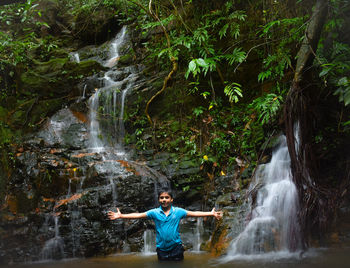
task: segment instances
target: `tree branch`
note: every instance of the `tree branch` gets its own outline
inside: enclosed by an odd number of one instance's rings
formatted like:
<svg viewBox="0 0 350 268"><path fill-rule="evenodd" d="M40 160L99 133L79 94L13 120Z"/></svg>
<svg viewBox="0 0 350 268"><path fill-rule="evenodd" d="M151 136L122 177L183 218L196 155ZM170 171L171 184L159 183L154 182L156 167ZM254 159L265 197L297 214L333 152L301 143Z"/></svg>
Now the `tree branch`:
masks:
<svg viewBox="0 0 350 268"><path fill-rule="evenodd" d="M306 67L310 65L314 59L313 55L313 51L316 51L317 46L320 36L322 28L324 24L324 20L327 13L328 0L320 0L316 3L314 11L310 20L301 46L299 51L297 55L297 64L295 69L294 82L300 82L302 78L302 74Z"/></svg>

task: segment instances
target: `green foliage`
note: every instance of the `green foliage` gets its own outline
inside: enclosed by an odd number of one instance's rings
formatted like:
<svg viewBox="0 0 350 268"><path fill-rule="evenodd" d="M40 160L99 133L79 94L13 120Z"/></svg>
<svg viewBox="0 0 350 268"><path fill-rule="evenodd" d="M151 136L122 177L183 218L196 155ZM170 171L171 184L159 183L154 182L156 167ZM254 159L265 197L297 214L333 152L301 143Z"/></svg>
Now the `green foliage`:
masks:
<svg viewBox="0 0 350 268"><path fill-rule="evenodd" d="M296 18L286 18L278 20L275 20L267 23L262 27L261 36L262 37L266 36L268 37L272 37L275 33L276 31L280 33L280 30L285 29L282 31L288 30L290 38L294 39L294 41L297 37L293 35L296 34L302 30L304 28L296 28L296 26L300 26L303 22L303 18L299 17L294 17Z"/></svg>
<svg viewBox="0 0 350 268"><path fill-rule="evenodd" d="M284 18L271 21L262 26L258 33L261 38L265 38L268 53L264 52L262 55L262 65L263 69L258 76L258 81L263 82L267 80L272 81L274 80L281 81L290 67L292 69L292 56L295 52L293 46L301 40L303 36L305 27L304 20L306 19L302 17L295 17L293 18Z"/></svg>
<svg viewBox="0 0 350 268"><path fill-rule="evenodd" d="M269 123L277 115L279 110L280 110L282 102L282 97L273 93L267 93L262 96L255 99L248 107L253 109L257 112L258 116L258 121L259 119L262 125Z"/></svg>
<svg viewBox="0 0 350 268"><path fill-rule="evenodd" d="M23 63L29 60L28 56L28 52L39 47L34 33L29 33L24 36L20 39L16 39L12 37L8 34L4 32L0 32L0 53L2 60L0 64L0 68L3 68L4 64L9 64L16 65L19 63Z"/></svg>
<svg viewBox="0 0 350 268"><path fill-rule="evenodd" d="M211 142L210 147L210 151L211 155L215 155L216 157L216 159L220 160L227 157L228 152L231 150L231 146L230 139L228 139L226 134L221 132L217 132L219 133L214 134L214 137Z"/></svg>
<svg viewBox="0 0 350 268"><path fill-rule="evenodd" d="M241 85L233 82L233 83L230 84L226 86L225 85L224 92L229 98L229 101L237 103L239 100L238 96L239 97L243 97L242 92Z"/></svg>
<svg viewBox="0 0 350 268"><path fill-rule="evenodd" d="M170 22L174 21L175 17L172 13L171 15L159 21L152 21L147 23L142 26L143 30L147 30L152 29L157 27L162 26L166 27Z"/></svg>
<svg viewBox="0 0 350 268"><path fill-rule="evenodd" d="M265 70L258 75L258 81L262 82L266 80L271 79L270 80L278 78L280 79L284 77L286 71L291 65L291 60L289 51L287 49L283 50L277 51L277 53L272 55L268 55L263 61L263 66Z"/></svg>
<svg viewBox="0 0 350 268"><path fill-rule="evenodd" d="M200 106L196 107L193 109L193 114L197 117L201 116L204 112L205 111L204 107Z"/></svg>
<svg viewBox="0 0 350 268"><path fill-rule="evenodd" d="M320 77L324 79L325 83L328 80L331 85L335 87L334 95L338 96L340 102L344 102L347 106L350 102L350 86L349 82L350 78L350 46L346 44L334 41L333 46L332 53L328 54L328 59L324 57L320 57L321 61L326 63L321 64L321 71L319 74ZM322 45L320 50L322 51Z"/></svg>
<svg viewBox="0 0 350 268"><path fill-rule="evenodd" d="M192 20L188 21L177 12L165 8L161 5L154 3L154 7L157 11L163 26L176 25L176 27L170 27L169 34L172 48L168 48L164 38L161 42L155 38L145 44L150 53L148 54L150 62L158 62L162 69L168 65L168 55L172 55L183 62L187 62L187 68L185 72L185 77L191 84L191 79L200 84L204 81L206 81L205 77L217 71L218 66L222 64L227 64L232 65L244 62L247 56L242 47L236 46L232 46L224 50L221 49L221 40L233 38L238 39L240 36L241 26L245 21L247 16L243 10L238 9L234 1L228 1L219 9L211 10L209 9L204 11L200 20ZM213 88L210 84L211 89L195 86L194 88L190 88L191 94L195 93L201 95L206 99ZM142 25L143 30L158 27L161 23L148 18L149 21ZM148 3L141 1L146 7ZM186 5L192 5L188 1Z"/></svg>
<svg viewBox="0 0 350 268"><path fill-rule="evenodd" d="M242 48L237 48L237 47L233 49L232 53L224 54L222 57L230 64L228 65L233 65L235 63L243 63L247 56L246 52L242 51Z"/></svg>
<svg viewBox="0 0 350 268"><path fill-rule="evenodd" d="M99 8L108 9L113 9L123 4L123 0L101 0L103 1L95 0L77 0L73 1L67 0L62 0L64 1L64 5L70 8L73 15L74 14L78 14L82 12L93 12Z"/></svg>
<svg viewBox="0 0 350 268"><path fill-rule="evenodd" d="M49 28L49 25L41 19L42 15L42 11L38 9L38 5L36 0L28 0L23 4L14 4L1 7L0 12L0 23L7 25L0 32L0 55L1 59L0 68L4 68L4 64L18 65L16 64L23 63L27 64L31 62L31 58L38 50L42 56L58 47L58 45L51 39L51 35L45 38L40 38L40 30L43 28Z"/></svg>
<svg viewBox="0 0 350 268"><path fill-rule="evenodd" d="M208 71L214 71L216 67L216 62L214 58L205 58L207 59L197 58L199 59L194 59L189 62L188 69L185 75L186 78L186 80L191 72L194 78L195 77L200 74L202 73L204 76L206 75Z"/></svg>
<svg viewBox="0 0 350 268"><path fill-rule="evenodd" d="M4 23L8 25L11 25L15 23L23 23L23 27L24 26L28 23L33 23L33 22L38 26L45 25L43 26L50 27L45 23L33 20L33 16L36 14L41 17L41 11L36 10L37 5L39 4L34 4L37 0L27 0L26 2L22 4L23 3L12 5L8 5L3 8L0 12L0 22Z"/></svg>
<svg viewBox="0 0 350 268"><path fill-rule="evenodd" d="M350 105L350 84L348 79L350 78L346 77L342 77L338 80L337 87L338 87L334 93L334 95L338 95L339 96L339 100L340 102L344 102L344 103L346 107L349 103Z"/></svg>
<svg viewBox="0 0 350 268"><path fill-rule="evenodd" d="M136 138L136 148L138 148L140 150L146 150L147 146L147 140L143 137L144 131L144 129L142 128L138 128L138 130L137 128L135 132Z"/></svg>
<svg viewBox="0 0 350 268"><path fill-rule="evenodd" d="M338 96L340 102L343 102L346 107L350 102L350 47L341 32L347 32L349 26L347 23L347 13L350 9L350 4L348 1L338 0L334 0L330 2L330 6L329 10L330 16L325 25L324 37L320 40L317 52L318 54L315 63L320 65L320 71L319 75L323 80L326 85L331 85L334 89L333 95Z"/></svg>

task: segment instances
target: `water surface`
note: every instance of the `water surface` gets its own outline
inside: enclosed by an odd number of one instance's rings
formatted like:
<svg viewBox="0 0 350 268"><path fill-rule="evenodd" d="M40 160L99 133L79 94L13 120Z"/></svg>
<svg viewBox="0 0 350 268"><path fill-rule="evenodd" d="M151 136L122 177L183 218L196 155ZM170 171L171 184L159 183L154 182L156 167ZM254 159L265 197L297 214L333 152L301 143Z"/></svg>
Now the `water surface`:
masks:
<svg viewBox="0 0 350 268"><path fill-rule="evenodd" d="M262 268L266 267L277 268L287 268L291 267L296 268L342 268L349 267L350 263L350 247L344 248L322 249L310 250L302 255L298 254L281 256L272 254L241 258L235 259L224 263L222 258L213 258L210 254L204 253L195 254L190 252L185 252L185 261L177 263L170 263L158 262L155 254L146 256L141 254L119 254L102 258L74 259L52 262L41 262L22 264L17 264L0 267L13 268L77 268L118 268L116 267L129 268L143 267L150 268L159 268L163 267L170 268L204 268L215 267L224 268L228 267L235 268Z"/></svg>

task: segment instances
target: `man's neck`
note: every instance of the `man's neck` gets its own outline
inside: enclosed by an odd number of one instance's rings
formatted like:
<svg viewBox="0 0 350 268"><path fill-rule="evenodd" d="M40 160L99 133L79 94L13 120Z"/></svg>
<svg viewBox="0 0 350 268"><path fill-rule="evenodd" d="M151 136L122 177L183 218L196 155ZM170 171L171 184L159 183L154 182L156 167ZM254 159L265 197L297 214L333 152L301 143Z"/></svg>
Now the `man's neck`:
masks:
<svg viewBox="0 0 350 268"><path fill-rule="evenodd" d="M162 210L167 217L168 215L169 214L171 209L171 205L167 207L166 208L162 207L161 206Z"/></svg>

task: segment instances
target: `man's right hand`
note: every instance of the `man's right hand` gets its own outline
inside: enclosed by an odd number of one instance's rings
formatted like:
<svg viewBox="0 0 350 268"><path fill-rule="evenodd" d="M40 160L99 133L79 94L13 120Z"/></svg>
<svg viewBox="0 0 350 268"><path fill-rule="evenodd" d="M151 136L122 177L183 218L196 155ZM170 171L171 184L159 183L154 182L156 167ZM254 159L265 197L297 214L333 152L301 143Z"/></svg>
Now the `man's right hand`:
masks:
<svg viewBox="0 0 350 268"><path fill-rule="evenodd" d="M110 220L114 220L122 217L120 216L122 215L119 209L117 207L117 212L109 211L108 212L108 217Z"/></svg>
<svg viewBox="0 0 350 268"><path fill-rule="evenodd" d="M214 207L211 212L216 219L219 220L223 217L223 212L221 211L216 211L215 207Z"/></svg>

